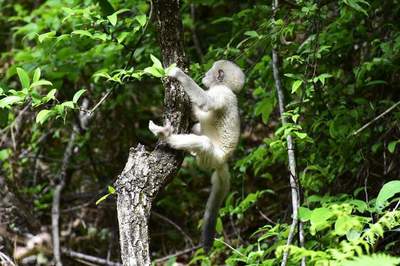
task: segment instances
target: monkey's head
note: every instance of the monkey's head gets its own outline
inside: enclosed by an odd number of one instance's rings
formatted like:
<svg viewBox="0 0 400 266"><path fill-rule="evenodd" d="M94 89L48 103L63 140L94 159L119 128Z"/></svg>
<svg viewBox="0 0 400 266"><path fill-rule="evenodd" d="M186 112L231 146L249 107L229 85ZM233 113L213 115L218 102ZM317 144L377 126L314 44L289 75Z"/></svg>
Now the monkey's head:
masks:
<svg viewBox="0 0 400 266"><path fill-rule="evenodd" d="M207 72L201 82L208 88L217 85L225 85L237 93L242 89L245 81L245 76L242 70L234 63L230 61L226 60L220 60L215 62L211 68Z"/></svg>

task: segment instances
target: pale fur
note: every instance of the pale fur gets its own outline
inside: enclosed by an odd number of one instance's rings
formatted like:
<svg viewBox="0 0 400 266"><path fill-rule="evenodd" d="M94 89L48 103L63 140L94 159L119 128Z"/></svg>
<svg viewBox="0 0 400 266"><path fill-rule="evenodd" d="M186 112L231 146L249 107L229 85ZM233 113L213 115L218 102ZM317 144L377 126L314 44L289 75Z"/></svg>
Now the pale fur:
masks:
<svg viewBox="0 0 400 266"><path fill-rule="evenodd" d="M237 146L240 133L240 123L237 100L236 96L234 92L239 92L243 87L245 78L244 74L238 66L231 62L226 60L219 60L214 63L211 69L207 72L202 80L203 84L210 89L206 90L201 89L196 83L179 68L173 68L167 75L174 78L181 82L193 105L193 111L195 118L200 122L193 127L193 134L172 134L173 130L168 120L165 126L157 126L151 120L149 123L149 128L153 133L166 141L173 148L187 151L196 156L197 163L203 168L215 171L212 177L212 190L207 203L205 214L203 220L203 245L207 252L211 248L215 232L215 224L219 209L225 197L229 190L230 176L227 161L232 155ZM218 78L221 73L223 78Z"/></svg>

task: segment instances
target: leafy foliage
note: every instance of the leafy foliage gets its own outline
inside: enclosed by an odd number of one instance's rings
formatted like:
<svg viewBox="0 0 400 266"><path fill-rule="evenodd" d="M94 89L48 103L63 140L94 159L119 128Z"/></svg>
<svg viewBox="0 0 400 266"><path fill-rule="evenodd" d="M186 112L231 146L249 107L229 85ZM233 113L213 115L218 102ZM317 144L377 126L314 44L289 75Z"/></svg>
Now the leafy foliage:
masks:
<svg viewBox="0 0 400 266"><path fill-rule="evenodd" d="M329 1L282 1L273 21L271 2L259 1L192 0L183 2L181 11L190 74L197 82L214 61L222 58L234 61L244 69L247 77L246 88L239 96L242 124L242 134L238 150L232 161L232 191L221 210L217 226L218 238L210 255L200 248L174 258L165 257L181 249L189 250L199 242L199 227L209 184L209 173L197 168L193 158L187 157L178 175L167 185L154 204L151 220L151 250L154 258L167 258L166 266L178 262L198 265L279 265L284 251L290 249L289 265L297 265L304 256L308 265L395 265L399 263L399 235L400 117L398 85L400 81L400 26L398 22L400 7L397 1L357 0ZM60 0L32 1L0 1L0 184L8 189L0 190L2 210L12 209L16 218L1 222L15 236L21 232L38 233L41 226L46 232L51 230L50 218L53 191L67 145L73 132L77 132L72 158L66 170L66 187L62 193L61 217L62 245L71 249L101 257L112 249L111 259L119 261L115 208L113 181L123 167L130 147L140 142L152 146L156 141L146 128L149 119L162 119L162 81L169 68L162 65L150 3L144 0L98 0L94 1ZM291 219L290 190L288 179L286 138L289 134L295 139L298 176L302 189L303 202L298 217L304 223L305 241L303 247L296 238L290 247L286 246ZM271 64L271 45L276 44L281 61L281 81L285 91L287 124L283 127L277 110L277 98ZM82 113L91 115L91 123L84 129L78 122ZM0 245L11 253L14 243L0 240ZM45 253L41 257L48 263L52 256Z"/></svg>

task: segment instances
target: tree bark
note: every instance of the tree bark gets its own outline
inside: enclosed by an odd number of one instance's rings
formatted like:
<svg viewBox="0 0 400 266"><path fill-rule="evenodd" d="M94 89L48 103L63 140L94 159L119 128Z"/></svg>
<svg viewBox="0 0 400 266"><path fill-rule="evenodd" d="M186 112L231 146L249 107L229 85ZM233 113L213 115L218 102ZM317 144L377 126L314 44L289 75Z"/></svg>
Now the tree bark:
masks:
<svg viewBox="0 0 400 266"><path fill-rule="evenodd" d="M124 169L115 183L117 194L117 208L120 234L121 256L123 265L135 266L150 265L148 221L151 210L152 202L160 189L177 171L183 161L183 153L169 148L160 141L152 152L146 151L144 146L140 144L130 150L129 157ZM182 23L179 11L179 0L153 0L155 20L164 67L176 62L179 67L184 67L185 58L183 46L183 40ZM169 79L164 79L165 95L164 100L165 112L164 117L170 120L177 133L188 132L190 108L189 101L179 84Z"/></svg>

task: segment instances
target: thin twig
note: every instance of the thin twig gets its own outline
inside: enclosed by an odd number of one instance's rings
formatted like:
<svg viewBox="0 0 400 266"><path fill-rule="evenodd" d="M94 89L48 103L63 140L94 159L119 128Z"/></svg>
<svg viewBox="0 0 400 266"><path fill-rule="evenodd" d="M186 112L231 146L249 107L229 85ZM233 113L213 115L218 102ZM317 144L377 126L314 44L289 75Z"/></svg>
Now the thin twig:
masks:
<svg viewBox="0 0 400 266"><path fill-rule="evenodd" d="M153 263L159 263L170 259L171 258L180 256L193 251L197 249L202 247L202 245L196 245L196 246L179 251L173 254L171 254L167 256L154 260L153 259Z"/></svg>
<svg viewBox="0 0 400 266"><path fill-rule="evenodd" d="M399 200L393 209L392 212L395 212L398 208L400 205L400 200Z"/></svg>
<svg viewBox="0 0 400 266"><path fill-rule="evenodd" d="M219 239L215 239L216 241L224 244L225 245L234 252L238 254L243 257L248 257L246 256L242 253L227 243Z"/></svg>
<svg viewBox="0 0 400 266"><path fill-rule="evenodd" d="M296 228L300 222L298 219L298 209L300 206L300 199L299 194L300 190L299 185L297 181L296 164L295 151L295 147L293 139L290 134L286 136L287 145L288 159L290 176L289 177L291 189L292 213L292 222L289 233L286 245L286 248L283 255L281 266L286 266L288 261L289 253L289 246L292 242L295 234ZM285 115L285 104L283 91L280 77L279 68L279 60L277 52L275 47L273 47L272 52L272 63L273 75L276 89L278 97L279 108L282 124L284 127L287 123ZM275 16L278 8L279 3L278 0L273 0L272 4L273 16L273 20L275 20ZM304 241L303 227L299 226L298 230L300 240ZM305 260L303 257L301 265L305 265Z"/></svg>
<svg viewBox="0 0 400 266"><path fill-rule="evenodd" d="M86 261L102 265L113 266L122 266L122 264L118 262L113 262L106 259L101 258L85 254L70 250L64 249L63 250L63 254L65 254L67 256L72 258Z"/></svg>
<svg viewBox="0 0 400 266"><path fill-rule="evenodd" d="M55 262L57 266L62 266L60 247L59 221L60 213L60 203L61 193L65 185L65 179L67 167L72 156L74 146L77 133L76 131L73 131L70 136L67 146L65 150L62 164L58 175L56 179L57 179L58 183L55 187L53 195L52 208L51 214L52 220L52 229L53 249L53 253Z"/></svg>
<svg viewBox="0 0 400 266"><path fill-rule="evenodd" d="M353 133L351 134L354 136L358 134L373 123L375 122L390 112L397 107L400 103L400 101L397 102L385 111L360 128Z"/></svg>
<svg viewBox="0 0 400 266"><path fill-rule="evenodd" d="M79 132L79 125L74 125L67 145L64 154L63 159L60 170L56 178L57 183L54 190L53 197L51 214L52 220L52 230L53 250L53 254L56 266L62 266L60 244L59 219L60 221L60 202L62 190L64 189L66 181L66 171L73 153L73 149L75 145L75 142ZM79 115L80 127L82 128L86 128L88 123L91 116L81 111ZM85 98L82 105L86 108L88 104L88 100Z"/></svg>
<svg viewBox="0 0 400 266"><path fill-rule="evenodd" d="M114 87L112 87L108 89L106 93L100 100L92 109L87 112L90 115L92 115L95 110L102 104L111 93L113 91Z"/></svg>
<svg viewBox="0 0 400 266"><path fill-rule="evenodd" d="M165 221L170 224L178 230L184 237L189 243L192 246L190 247L194 247L194 245L193 241L185 231L178 225L167 217L161 214L154 211L152 211L152 214L157 217Z"/></svg>
<svg viewBox="0 0 400 266"><path fill-rule="evenodd" d="M272 220L260 210L260 208L258 206L256 207L258 211L262 218L263 218L270 223L274 225L277 223Z"/></svg>

